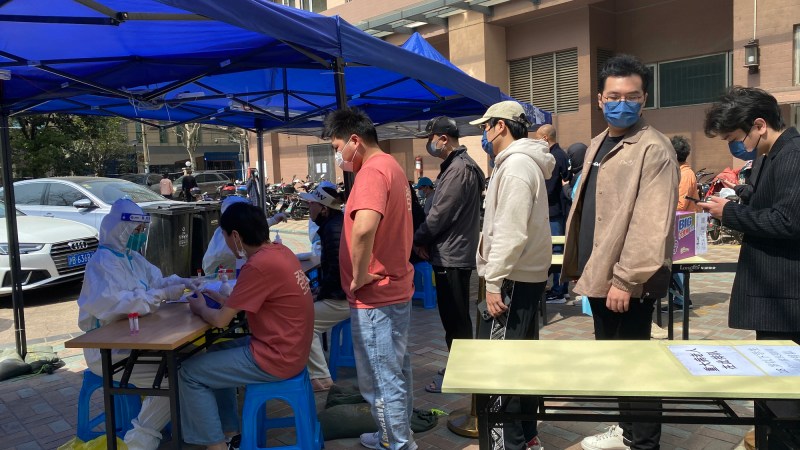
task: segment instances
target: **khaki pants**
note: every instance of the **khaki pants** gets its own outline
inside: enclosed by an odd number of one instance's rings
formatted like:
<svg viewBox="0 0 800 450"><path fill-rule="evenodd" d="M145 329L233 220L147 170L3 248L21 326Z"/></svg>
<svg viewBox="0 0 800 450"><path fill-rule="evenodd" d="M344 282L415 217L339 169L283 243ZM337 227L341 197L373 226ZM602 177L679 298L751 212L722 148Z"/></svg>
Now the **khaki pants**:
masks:
<svg viewBox="0 0 800 450"><path fill-rule="evenodd" d="M319 301L314 303L314 329L315 335L312 341L308 365L309 374L311 379L317 379L330 378L330 374L323 350L320 338L322 333L329 331L333 326L350 317L350 308L347 300L332 300L328 299Z"/></svg>

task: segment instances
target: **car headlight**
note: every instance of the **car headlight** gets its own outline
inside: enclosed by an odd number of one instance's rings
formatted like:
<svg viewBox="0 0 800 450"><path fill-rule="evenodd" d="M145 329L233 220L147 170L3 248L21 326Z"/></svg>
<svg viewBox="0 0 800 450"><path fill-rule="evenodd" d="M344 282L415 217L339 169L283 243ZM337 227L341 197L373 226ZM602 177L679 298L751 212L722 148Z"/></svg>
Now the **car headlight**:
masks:
<svg viewBox="0 0 800 450"><path fill-rule="evenodd" d="M44 248L45 244L39 244L19 243L20 250L20 254L25 254L38 251ZM8 255L8 243L0 243L0 255Z"/></svg>

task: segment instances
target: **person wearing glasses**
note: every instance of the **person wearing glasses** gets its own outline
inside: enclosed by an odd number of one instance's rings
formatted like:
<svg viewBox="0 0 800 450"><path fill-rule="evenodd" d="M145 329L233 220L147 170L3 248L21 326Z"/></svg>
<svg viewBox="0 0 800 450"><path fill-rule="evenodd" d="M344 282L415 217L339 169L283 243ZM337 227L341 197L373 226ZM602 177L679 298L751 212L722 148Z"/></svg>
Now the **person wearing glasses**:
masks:
<svg viewBox="0 0 800 450"><path fill-rule="evenodd" d="M641 108L646 103L650 72L646 66L632 55L618 55L609 60L600 72L598 102L609 127L593 139L586 153L582 180L578 187L566 228L566 240L562 276L577 281L574 291L589 298L597 340L649 340L651 336L651 320L656 299L666 296L671 276L671 259L674 241L673 230L679 180L679 167L675 152L668 138L648 124L641 116ZM581 444L584 450L658 449L662 427L657 423L621 423L609 428L605 433L585 438ZM658 414L649 412L660 408L660 403L649 404L648 412L631 412L635 415ZM630 411L630 404L620 403L621 412Z"/></svg>
<svg viewBox="0 0 800 450"><path fill-rule="evenodd" d="M486 193L485 215L476 258L478 274L486 280L486 303L479 305L483 322L479 328L478 338L494 340L519 340L534 339L536 335L538 306L542 299L551 263L552 251L546 182L553 172L556 162L545 141L527 138L530 123L521 105L514 101L505 101L491 105L482 118L469 123L482 126L494 154L495 168ZM541 450L536 420L508 422L492 430L490 447L494 449L514 449ZM539 405L536 397L500 396L491 407L534 415ZM476 405L482 409L487 405Z"/></svg>

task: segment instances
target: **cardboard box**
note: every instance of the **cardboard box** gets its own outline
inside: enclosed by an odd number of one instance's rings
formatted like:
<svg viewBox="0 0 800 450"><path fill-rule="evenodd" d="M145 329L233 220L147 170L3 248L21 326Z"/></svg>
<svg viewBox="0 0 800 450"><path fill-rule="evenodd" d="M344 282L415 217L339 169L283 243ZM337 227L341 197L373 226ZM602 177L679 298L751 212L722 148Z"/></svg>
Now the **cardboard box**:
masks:
<svg viewBox="0 0 800 450"><path fill-rule="evenodd" d="M708 213L681 212L677 212L676 216L674 232L675 241L672 261L676 261L707 253L707 227Z"/></svg>

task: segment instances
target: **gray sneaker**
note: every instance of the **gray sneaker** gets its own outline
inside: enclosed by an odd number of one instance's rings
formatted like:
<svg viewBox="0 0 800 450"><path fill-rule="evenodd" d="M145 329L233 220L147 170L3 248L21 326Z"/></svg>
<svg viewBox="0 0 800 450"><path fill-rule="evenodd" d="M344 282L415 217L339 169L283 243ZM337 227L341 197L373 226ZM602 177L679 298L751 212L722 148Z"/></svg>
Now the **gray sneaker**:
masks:
<svg viewBox="0 0 800 450"><path fill-rule="evenodd" d="M360 435L360 442L362 446L371 449L381 450L389 447L387 443L382 443L380 439L380 433L381 432L377 431L372 433L364 433Z"/></svg>

